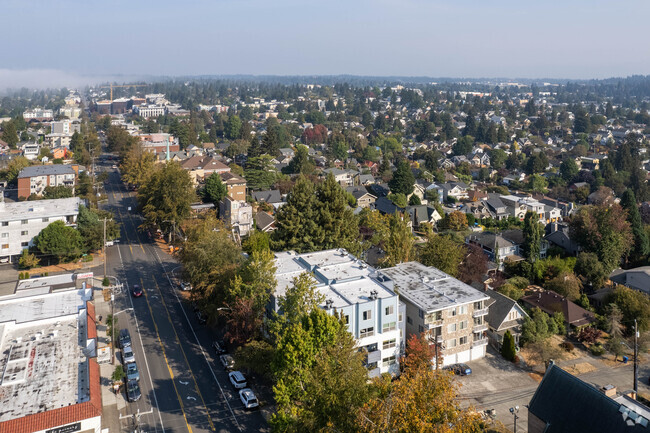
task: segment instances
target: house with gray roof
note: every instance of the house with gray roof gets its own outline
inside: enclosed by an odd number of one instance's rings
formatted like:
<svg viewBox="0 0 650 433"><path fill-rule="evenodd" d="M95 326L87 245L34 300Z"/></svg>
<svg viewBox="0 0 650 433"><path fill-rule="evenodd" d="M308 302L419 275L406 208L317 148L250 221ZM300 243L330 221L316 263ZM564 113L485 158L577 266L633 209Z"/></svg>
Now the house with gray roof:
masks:
<svg viewBox="0 0 650 433"><path fill-rule="evenodd" d="M28 198L30 195L43 196L46 187L51 187L64 186L70 188L75 188L78 166L58 164L52 165L36 165L23 168L19 173L17 178L18 188L18 198Z"/></svg>
<svg viewBox="0 0 650 433"><path fill-rule="evenodd" d="M367 191L365 187L361 186L351 186L346 188L346 191L350 193L355 198L357 203L357 207L366 208L370 208L376 201L377 197L371 194Z"/></svg>
<svg viewBox="0 0 650 433"><path fill-rule="evenodd" d="M285 203L279 190L265 190L263 191L256 191L252 192L253 199L259 203L267 203L272 205L276 210L280 207Z"/></svg>
<svg viewBox="0 0 650 433"><path fill-rule="evenodd" d="M498 349L500 349L503 341L503 337L508 330L514 336L515 344L519 345L519 338L521 334L521 327L524 320L528 315L522 307L514 300L494 290L487 290L486 293L491 299L487 303L489 310L487 317L488 327L488 337L491 344Z"/></svg>

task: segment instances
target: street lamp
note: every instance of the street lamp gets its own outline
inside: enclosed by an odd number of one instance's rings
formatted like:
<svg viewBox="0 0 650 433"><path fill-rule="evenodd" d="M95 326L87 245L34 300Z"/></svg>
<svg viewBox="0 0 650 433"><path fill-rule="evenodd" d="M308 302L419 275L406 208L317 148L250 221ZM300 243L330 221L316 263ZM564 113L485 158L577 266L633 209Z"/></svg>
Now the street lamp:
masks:
<svg viewBox="0 0 650 433"><path fill-rule="evenodd" d="M514 407L512 407L508 410L513 414L514 420L514 433L518 432L517 431L517 419L519 418L517 414L518 414L519 410L519 406L518 405Z"/></svg>

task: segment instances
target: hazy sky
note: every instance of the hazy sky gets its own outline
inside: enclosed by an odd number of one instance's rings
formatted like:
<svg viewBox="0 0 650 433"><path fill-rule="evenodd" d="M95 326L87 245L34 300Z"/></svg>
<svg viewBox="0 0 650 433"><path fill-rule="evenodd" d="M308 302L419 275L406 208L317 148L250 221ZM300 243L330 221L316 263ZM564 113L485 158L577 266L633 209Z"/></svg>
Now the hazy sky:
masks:
<svg viewBox="0 0 650 433"><path fill-rule="evenodd" d="M0 65L0 89L42 75L44 80L64 80L76 76L120 74L177 75L223 74L326 75L337 74L454 77L600 78L650 73L650 2L646 0L609 1L591 0L502 1L498 0L274 0L114 0L101 2L96 0L0 0L4 40Z"/></svg>

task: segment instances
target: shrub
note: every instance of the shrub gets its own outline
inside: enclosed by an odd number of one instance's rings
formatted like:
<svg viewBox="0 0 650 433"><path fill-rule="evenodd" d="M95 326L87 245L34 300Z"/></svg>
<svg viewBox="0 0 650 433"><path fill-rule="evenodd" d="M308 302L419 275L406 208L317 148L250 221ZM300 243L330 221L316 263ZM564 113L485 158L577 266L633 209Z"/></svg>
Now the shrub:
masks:
<svg viewBox="0 0 650 433"><path fill-rule="evenodd" d="M591 326L587 326L582 328L578 333L577 337L579 341L591 344L595 343L601 336L602 332L601 330Z"/></svg>
<svg viewBox="0 0 650 433"><path fill-rule="evenodd" d="M123 368L122 365L117 365L112 375L112 379L114 382L118 382L122 381L125 376L125 373Z"/></svg>
<svg viewBox="0 0 650 433"><path fill-rule="evenodd" d="M598 344L599 345L595 345L591 346L590 350L593 356L601 356L604 354L605 350L605 349L602 345Z"/></svg>
<svg viewBox="0 0 650 433"><path fill-rule="evenodd" d="M568 342L563 342L561 345L562 348L568 352L570 352L574 350L575 348L573 344L572 343L567 341Z"/></svg>
<svg viewBox="0 0 650 433"><path fill-rule="evenodd" d="M102 286L106 286L105 287L110 285L110 282L108 277L104 277L102 281Z"/></svg>

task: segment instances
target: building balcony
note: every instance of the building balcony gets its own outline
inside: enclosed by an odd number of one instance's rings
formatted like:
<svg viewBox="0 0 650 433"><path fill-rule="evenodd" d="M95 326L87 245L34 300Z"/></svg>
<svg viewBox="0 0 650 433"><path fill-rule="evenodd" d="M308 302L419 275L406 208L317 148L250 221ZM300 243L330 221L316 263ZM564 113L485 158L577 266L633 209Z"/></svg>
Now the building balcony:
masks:
<svg viewBox="0 0 650 433"><path fill-rule="evenodd" d="M488 339L486 338L480 338L482 339L474 340L472 343L472 348L487 345L488 343Z"/></svg>
<svg viewBox="0 0 650 433"><path fill-rule="evenodd" d="M474 310L472 317L476 318L477 317L483 316L488 314L488 308L482 308L484 309Z"/></svg>
<svg viewBox="0 0 650 433"><path fill-rule="evenodd" d="M381 351L379 350L375 350L375 351L367 353L367 359L366 363L369 364L381 362Z"/></svg>
<svg viewBox="0 0 650 433"><path fill-rule="evenodd" d="M486 323L482 323L484 324L474 325L473 330L473 332L477 333L487 331L488 329L488 324Z"/></svg>

